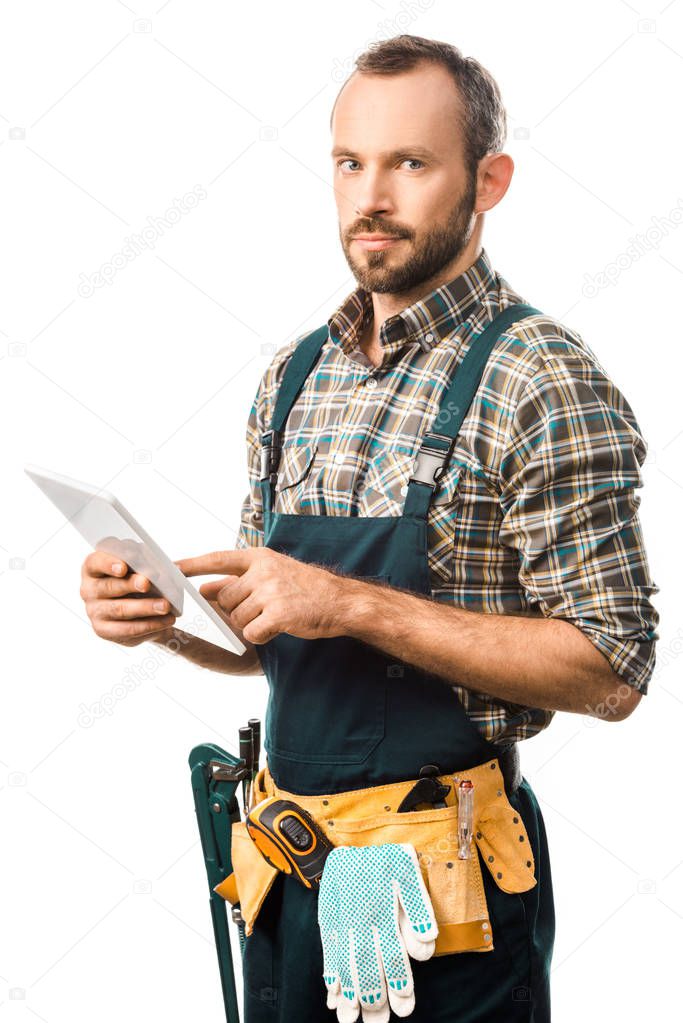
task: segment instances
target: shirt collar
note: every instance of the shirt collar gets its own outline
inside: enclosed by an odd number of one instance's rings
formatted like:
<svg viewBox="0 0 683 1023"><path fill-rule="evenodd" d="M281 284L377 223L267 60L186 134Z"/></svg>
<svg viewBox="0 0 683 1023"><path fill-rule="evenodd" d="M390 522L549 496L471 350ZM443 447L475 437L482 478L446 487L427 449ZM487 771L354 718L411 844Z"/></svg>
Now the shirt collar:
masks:
<svg viewBox="0 0 683 1023"><path fill-rule="evenodd" d="M424 351L428 351L453 332L484 300L486 295L497 287L497 276L483 247L479 256L470 267L420 300L384 321L380 330L380 343L385 353L401 350L406 344L418 342ZM373 318L372 294L358 287L344 301L328 320L330 337L348 355L358 347L358 338L366 317Z"/></svg>

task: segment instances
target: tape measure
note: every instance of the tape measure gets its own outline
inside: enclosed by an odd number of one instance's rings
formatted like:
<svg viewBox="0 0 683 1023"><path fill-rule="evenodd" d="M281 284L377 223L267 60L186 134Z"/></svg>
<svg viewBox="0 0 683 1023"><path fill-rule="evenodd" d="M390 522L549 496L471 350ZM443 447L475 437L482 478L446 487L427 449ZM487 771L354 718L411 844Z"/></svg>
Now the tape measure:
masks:
<svg viewBox="0 0 683 1023"><path fill-rule="evenodd" d="M307 888L318 888L327 855L334 847L307 811L291 801L271 797L260 802L251 810L246 819L247 831L263 856L273 867L295 877Z"/></svg>

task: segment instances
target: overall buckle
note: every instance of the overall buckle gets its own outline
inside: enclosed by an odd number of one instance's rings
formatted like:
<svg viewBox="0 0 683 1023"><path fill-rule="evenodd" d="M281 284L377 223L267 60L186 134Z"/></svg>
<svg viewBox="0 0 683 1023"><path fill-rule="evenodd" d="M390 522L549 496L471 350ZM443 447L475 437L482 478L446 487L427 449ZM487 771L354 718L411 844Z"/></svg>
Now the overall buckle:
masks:
<svg viewBox="0 0 683 1023"><path fill-rule="evenodd" d="M282 444L282 436L280 431L270 429L261 435L261 444L260 479L264 480L268 479L275 483L276 476L279 463Z"/></svg>
<svg viewBox="0 0 683 1023"><path fill-rule="evenodd" d="M435 489L446 468L455 443L455 438L434 432L428 432L424 437L416 458L409 482L416 481L431 487Z"/></svg>

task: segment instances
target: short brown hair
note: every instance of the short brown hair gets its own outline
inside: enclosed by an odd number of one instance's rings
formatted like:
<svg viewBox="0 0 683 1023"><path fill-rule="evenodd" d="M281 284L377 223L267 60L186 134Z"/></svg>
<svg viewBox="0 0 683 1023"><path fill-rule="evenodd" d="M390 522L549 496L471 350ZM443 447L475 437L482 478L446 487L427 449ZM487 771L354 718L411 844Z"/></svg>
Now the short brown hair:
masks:
<svg viewBox="0 0 683 1023"><path fill-rule="evenodd" d="M466 165L471 176L475 174L480 160L489 153L500 152L505 144L507 133L507 119L498 85L490 73L474 58L464 56L457 47L448 43L407 34L403 34L384 40L375 42L356 59L354 73L394 75L411 70L424 61L441 65L452 75L459 92L463 113L460 126L463 133Z"/></svg>

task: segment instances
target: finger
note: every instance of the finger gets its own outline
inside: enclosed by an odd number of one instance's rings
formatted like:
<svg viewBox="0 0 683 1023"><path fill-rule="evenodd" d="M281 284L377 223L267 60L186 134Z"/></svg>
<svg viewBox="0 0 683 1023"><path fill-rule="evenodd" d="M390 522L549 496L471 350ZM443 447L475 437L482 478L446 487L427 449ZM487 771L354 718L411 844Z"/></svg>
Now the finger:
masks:
<svg viewBox="0 0 683 1023"><path fill-rule="evenodd" d="M252 594L239 604L230 612L223 612L229 619L230 624L243 630L247 626L261 615L264 609L263 602L258 598L256 594ZM222 605L218 604L218 609L223 610Z"/></svg>
<svg viewBox="0 0 683 1023"><path fill-rule="evenodd" d="M253 558L253 550L249 548L224 551L216 551L200 556L177 560L175 563L184 575L189 577L198 575L227 574L225 573L240 575L248 569Z"/></svg>
<svg viewBox="0 0 683 1023"><path fill-rule="evenodd" d="M92 599L110 597L117 597L134 591L145 592L150 588L150 581L144 576L129 569L127 563L113 556L102 551L94 551L84 561L81 575L82 579L81 592L82 599Z"/></svg>
<svg viewBox="0 0 683 1023"><path fill-rule="evenodd" d="M121 621L151 618L157 619L163 614L171 613L169 601L164 598L121 598L114 600L103 600L94 602L93 617L107 621Z"/></svg>
<svg viewBox="0 0 683 1023"><path fill-rule="evenodd" d="M217 605L230 619L242 628L255 620L264 610L263 599L249 587L245 586L233 589L229 586L218 593Z"/></svg>
<svg viewBox="0 0 683 1023"><path fill-rule="evenodd" d="M218 603L225 611L229 612L250 594L251 590L251 585L246 581L244 576L236 576L228 579L222 586L218 587L216 594L216 599Z"/></svg>
<svg viewBox="0 0 683 1023"><path fill-rule="evenodd" d="M100 551L94 551L87 556L83 564L83 574L97 577L109 575L121 577L126 575L128 571L128 565L119 558L110 554Z"/></svg>
<svg viewBox="0 0 683 1023"><path fill-rule="evenodd" d="M248 608L245 608L245 603L251 595L251 584L239 582L246 577L230 576L220 580L212 581L202 585L199 589L202 596L213 603L216 609L224 618L230 624L241 627L247 624L263 610L263 602L250 599Z"/></svg>
<svg viewBox="0 0 683 1023"><path fill-rule="evenodd" d="M159 616L158 622L151 619L142 619L137 621L121 622L116 622L109 620L101 620L98 624L97 633L101 638L114 640L119 642L128 639L143 637L148 638L169 628L175 621L175 616L167 615L163 617Z"/></svg>
<svg viewBox="0 0 683 1023"><path fill-rule="evenodd" d="M111 576L97 577L86 577L81 586L81 597L86 600L107 599L119 598L131 593L143 593L148 591L151 585L148 577L134 573L122 579Z"/></svg>
<svg viewBox="0 0 683 1023"><path fill-rule="evenodd" d="M243 628L243 637L249 642L255 644L264 644L279 635L281 631L277 622L264 611L258 615Z"/></svg>
<svg viewBox="0 0 683 1023"><path fill-rule="evenodd" d="M212 580L202 583L199 587L199 591L205 598L210 600L215 599L218 591L233 580L241 577L234 575L228 575L218 579Z"/></svg>

